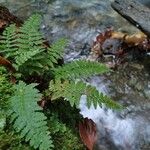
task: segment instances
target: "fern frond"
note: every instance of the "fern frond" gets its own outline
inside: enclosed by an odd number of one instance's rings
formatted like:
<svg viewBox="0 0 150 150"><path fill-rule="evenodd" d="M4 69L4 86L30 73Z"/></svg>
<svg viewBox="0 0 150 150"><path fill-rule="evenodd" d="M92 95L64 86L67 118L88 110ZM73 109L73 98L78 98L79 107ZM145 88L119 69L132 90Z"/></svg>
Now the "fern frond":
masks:
<svg viewBox="0 0 150 150"><path fill-rule="evenodd" d="M42 34L39 32L40 20L41 17L38 15L33 15L26 21L22 27L20 27L18 35L18 39L17 41L19 49L18 50L18 56L17 54L15 61L16 59L16 65L15 65L17 69L22 68L22 70L26 70L26 66L27 67L28 66L28 70L30 70L30 68L29 67L31 67L31 70L32 70L32 65L33 67L36 63L37 68L35 69L39 68L39 70L44 67L45 63L44 66L40 61L36 61L32 62L32 58L34 58L34 59L40 55L42 55L43 56L42 59L44 58L43 54L43 53L45 50L44 45L43 47L43 42L44 42ZM28 64L29 61L31 66L26 65L26 63Z"/></svg>
<svg viewBox="0 0 150 150"><path fill-rule="evenodd" d="M42 33L40 33L39 29L41 21L41 16L39 15L32 15L23 25L22 27L16 29L15 25L11 25L7 27L3 34L2 39L1 41L0 39L0 53L2 53L6 59L7 58L9 57L13 64L16 70L22 73L28 75L35 74L43 74L45 70L47 70L54 66L53 65L57 63L58 59L62 58L63 54L64 47L66 46L67 40L65 39L61 39L54 43L50 48L46 48L43 43L44 43L43 37Z"/></svg>
<svg viewBox="0 0 150 150"><path fill-rule="evenodd" d="M46 125L46 118L42 112L41 113L42 109L37 103L41 98L41 94L39 94L39 91L35 88L36 84L34 84L26 85L24 82L20 81L18 85L14 85L14 94L10 99L10 106L11 110L10 115L13 122L14 120L14 127L17 132L21 132L21 137L25 137L26 142L27 141L30 141L30 145L34 147L35 149L39 147L40 150L50 150L53 146L50 135L49 136L48 128Z"/></svg>
<svg viewBox="0 0 150 150"><path fill-rule="evenodd" d="M95 108L99 105L100 107L102 104L102 103L106 105L108 107L113 109L114 108L120 108L122 107L118 104L114 102L108 97L99 92L96 88L90 85L85 85L87 84L81 81L75 82L66 80L62 82L62 81L58 79L54 83L53 79L50 83L50 84L49 88L52 93L52 98L50 99L54 100L57 99L61 97L65 98L65 100L69 101L71 106L75 106L74 105L78 108L80 101L80 99L82 95L86 95L87 97L87 106L89 107L93 104Z"/></svg>
<svg viewBox="0 0 150 150"><path fill-rule="evenodd" d="M6 59L7 58L14 58L17 54L16 40L17 36L16 31L17 33L16 28L16 26L14 25L9 25L11 26L7 27L3 33L2 37L1 37L2 39L0 41L0 53L4 55Z"/></svg>
<svg viewBox="0 0 150 150"><path fill-rule="evenodd" d="M41 52L43 52L38 49L33 49L35 48L31 49L33 48L30 49L31 51L20 53L21 54L16 56L16 62L15 60L16 64L14 65L18 71L20 68L20 70L24 70L25 69L26 71L28 62L29 62L30 66L27 67L29 67L28 70L29 68L33 69L31 68L35 65L40 68L44 68L44 66L40 63L42 62L36 62L38 61L33 62L32 59L32 58L37 56L39 53L41 56Z"/></svg>
<svg viewBox="0 0 150 150"><path fill-rule="evenodd" d="M67 43L67 39L63 38L60 39L51 45L51 46L52 47L48 48L47 52L48 51L47 61L50 67L53 67L53 64L56 64L59 58L60 59L63 57L64 53L64 49Z"/></svg>
<svg viewBox="0 0 150 150"><path fill-rule="evenodd" d="M56 78L61 79L59 78L65 79L69 79L67 78L71 79L84 78L84 77L86 78L92 76L92 75L101 74L109 71L109 69L103 64L98 63L100 62L96 62L85 60L78 60L74 61L64 65L64 66L56 68L55 70L54 68L54 73Z"/></svg>

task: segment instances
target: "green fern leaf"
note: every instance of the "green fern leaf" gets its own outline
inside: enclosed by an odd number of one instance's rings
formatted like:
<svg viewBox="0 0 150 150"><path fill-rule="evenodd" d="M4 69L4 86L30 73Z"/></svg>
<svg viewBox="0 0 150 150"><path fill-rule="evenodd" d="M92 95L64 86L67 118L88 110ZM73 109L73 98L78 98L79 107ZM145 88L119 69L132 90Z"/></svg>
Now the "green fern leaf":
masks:
<svg viewBox="0 0 150 150"><path fill-rule="evenodd" d="M109 69L103 64L98 63L100 62L95 62L84 60L78 60L74 61L70 63L66 64L63 66L61 66L55 69L54 70L55 77L59 79L61 78L64 79L68 79L69 77L69 79L86 78L92 76L92 75L101 74L109 71Z"/></svg>
<svg viewBox="0 0 150 150"><path fill-rule="evenodd" d="M10 59L15 57L17 54L16 39L17 38L16 31L16 26L14 25L10 25L10 26L6 28L6 29L3 33L2 37L1 37L2 39L0 41L0 53L4 55L6 59L7 58L11 58Z"/></svg>
<svg viewBox="0 0 150 150"><path fill-rule="evenodd" d="M50 92L51 90L53 94L52 96L52 100L57 99L61 97L62 97L66 98L64 99L70 102L71 106L74 106L75 103L76 107L80 106L79 105L81 94L82 96L85 92L86 84L82 82L76 82L78 83L70 82L67 80L66 80L63 82L62 82L59 80L54 81L56 82L52 81L50 83Z"/></svg>
<svg viewBox="0 0 150 150"><path fill-rule="evenodd" d="M58 59L61 59L63 57L64 53L64 49L67 44L67 39L63 38L61 39L60 39L54 43L52 44L50 48L48 48L48 54L47 61L50 67L54 67L53 64L57 64Z"/></svg>
<svg viewBox="0 0 150 150"><path fill-rule="evenodd" d="M103 94L103 93L98 91L96 88L96 87L89 85L86 87L86 91L85 93L87 97L87 106L90 107L93 103L93 105L95 108L99 105L101 106L103 104L109 108L114 109L121 109L122 107L121 105L115 102L109 97L108 96Z"/></svg>
<svg viewBox="0 0 150 150"><path fill-rule="evenodd" d="M41 59L46 59L44 58L43 54L45 50L44 45L43 47L43 42L44 42L42 34L39 32L40 20L40 15L33 15L26 21L22 27L20 27L18 35L18 41L17 39L19 49L18 50L18 54L15 59L16 61L15 60L16 65L15 65L17 69L22 71L22 70L26 71L27 70L31 70L31 72L33 72L32 69L36 64L36 68L33 70L37 70L37 72L40 72L45 65L45 61L44 64L40 61L35 61L37 56L43 56ZM34 61L32 61L32 58L34 58ZM31 74L30 71L29 74ZM29 64L31 65L28 65Z"/></svg>
<svg viewBox="0 0 150 150"><path fill-rule="evenodd" d="M11 61L16 70L25 75L39 74L40 75L51 68L52 67L54 67L54 64L57 64L58 59L62 58L63 54L64 47L66 46L67 40L65 39L61 39L54 43L50 48L46 48L44 45L43 35L40 33L39 29L41 21L41 16L39 15L32 15L23 25L22 27L16 29L15 25L10 25L10 27L7 27L3 34L2 39L1 41L0 39L0 53L1 53Z"/></svg>
<svg viewBox="0 0 150 150"><path fill-rule="evenodd" d="M87 106L89 107L93 104L95 108L99 105L100 107L102 104L102 103L106 105L108 107L114 109L114 108L117 109L121 108L121 106L110 99L110 98L103 94L98 92L98 90L94 87L90 85L85 85L87 84L81 81L75 82L66 80L62 82L59 79L54 82L53 79L50 83L50 84L49 88L52 93L52 98L50 99L54 100L57 99L61 97L65 98L65 100L69 101L71 106L75 106L74 105L78 108L80 101L80 99L82 95L86 95L87 97Z"/></svg>
<svg viewBox="0 0 150 150"><path fill-rule="evenodd" d="M14 94L10 99L10 109L11 107L10 115L13 122L14 120L14 127L17 132L21 132L21 137L25 137L26 142L27 141L30 141L30 145L34 147L35 149L39 147L40 150L50 150L53 146L50 135L49 136L48 128L46 125L46 118L42 112L41 113L42 109L40 106L38 106L37 102L41 99L41 95L37 89L35 88L36 84L34 84L26 85L24 82L20 81L18 85L14 85Z"/></svg>

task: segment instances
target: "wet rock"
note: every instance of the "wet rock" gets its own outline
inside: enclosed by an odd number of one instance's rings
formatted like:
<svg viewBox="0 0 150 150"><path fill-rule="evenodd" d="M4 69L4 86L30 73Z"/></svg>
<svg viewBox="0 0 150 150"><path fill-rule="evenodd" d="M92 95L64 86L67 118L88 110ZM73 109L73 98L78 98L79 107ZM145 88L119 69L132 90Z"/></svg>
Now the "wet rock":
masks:
<svg viewBox="0 0 150 150"><path fill-rule="evenodd" d="M116 55L118 53L117 50L118 52L121 46L122 42L123 41L116 39L110 39L112 38L105 40L105 41L102 46L102 48L105 54L112 54Z"/></svg>
<svg viewBox="0 0 150 150"><path fill-rule="evenodd" d="M148 36L150 36L150 31L149 26L150 22L149 21L150 19L148 14L150 13L150 9L146 7L137 1L135 0L128 0L124 1L124 2L119 0L115 0L112 4L112 8L117 11L120 15L126 19L132 24L138 28Z"/></svg>
<svg viewBox="0 0 150 150"><path fill-rule="evenodd" d="M138 1L147 7L149 7L150 9L150 1L148 0L138 0Z"/></svg>
<svg viewBox="0 0 150 150"><path fill-rule="evenodd" d="M145 96L149 99L150 99L150 88L146 88L148 89L145 89L144 94L145 92Z"/></svg>

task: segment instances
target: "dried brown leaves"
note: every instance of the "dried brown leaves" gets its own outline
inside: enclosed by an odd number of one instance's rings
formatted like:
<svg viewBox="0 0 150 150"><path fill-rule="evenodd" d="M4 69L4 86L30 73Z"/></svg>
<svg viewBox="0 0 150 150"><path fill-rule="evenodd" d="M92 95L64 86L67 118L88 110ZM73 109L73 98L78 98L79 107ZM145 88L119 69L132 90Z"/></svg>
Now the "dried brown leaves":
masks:
<svg viewBox="0 0 150 150"><path fill-rule="evenodd" d="M107 53L108 54L121 55L125 52L127 48L129 52L131 48L135 47L141 49L143 51L150 51L150 40L145 34L141 32L130 35L121 32L117 32L113 31L110 27L110 29L108 29L104 32L99 34L96 38L96 42L95 40L94 43L92 47L92 52L96 54L98 57L102 56L102 55Z"/></svg>
<svg viewBox="0 0 150 150"><path fill-rule="evenodd" d="M93 150L93 148L96 142L97 138L97 132L95 123L90 119L86 118L85 118L82 123L79 124L79 130L80 136L83 142L88 149L89 150Z"/></svg>

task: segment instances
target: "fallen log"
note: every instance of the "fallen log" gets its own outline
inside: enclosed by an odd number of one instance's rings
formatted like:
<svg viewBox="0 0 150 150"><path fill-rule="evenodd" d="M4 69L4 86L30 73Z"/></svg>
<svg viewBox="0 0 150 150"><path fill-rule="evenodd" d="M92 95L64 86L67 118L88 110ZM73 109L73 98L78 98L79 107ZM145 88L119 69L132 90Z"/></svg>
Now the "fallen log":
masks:
<svg viewBox="0 0 150 150"><path fill-rule="evenodd" d="M150 37L150 9L142 4L136 0L114 0L111 5L114 10L117 11L117 12L131 23L141 30L143 32L149 37Z"/></svg>

